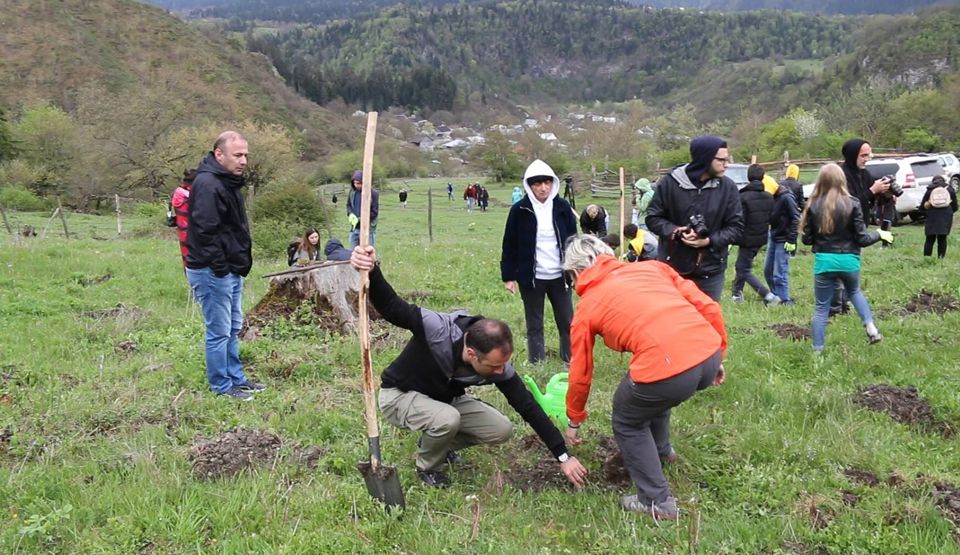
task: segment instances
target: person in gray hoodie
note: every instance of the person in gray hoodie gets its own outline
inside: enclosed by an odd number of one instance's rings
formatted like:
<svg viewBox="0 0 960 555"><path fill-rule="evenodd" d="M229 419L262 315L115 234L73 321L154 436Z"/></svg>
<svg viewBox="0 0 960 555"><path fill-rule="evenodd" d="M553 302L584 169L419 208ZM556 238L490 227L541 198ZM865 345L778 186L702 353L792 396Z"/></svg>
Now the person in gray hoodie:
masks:
<svg viewBox="0 0 960 555"><path fill-rule="evenodd" d="M541 160L536 160L526 169L523 181L526 196L511 207L507 220L502 244L501 275L505 288L514 295L519 287L524 306L527 335L528 356L530 363L536 363L545 358L545 350L543 325L545 296L550 299L560 337L560 354L563 362L570 363L570 325L573 315L570 285L562 268L564 246L568 238L577 234L577 217L569 203L558 196L561 182L550 166Z"/></svg>

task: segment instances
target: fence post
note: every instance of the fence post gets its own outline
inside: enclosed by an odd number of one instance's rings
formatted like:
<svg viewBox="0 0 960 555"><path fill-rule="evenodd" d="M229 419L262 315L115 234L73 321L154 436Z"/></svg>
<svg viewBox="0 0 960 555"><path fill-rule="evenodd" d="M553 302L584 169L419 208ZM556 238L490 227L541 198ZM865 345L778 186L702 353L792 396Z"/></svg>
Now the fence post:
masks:
<svg viewBox="0 0 960 555"><path fill-rule="evenodd" d="M432 186L428 188L428 228L429 240L432 245L433 239L433 232L432 211L433 207L432 196Z"/></svg>
<svg viewBox="0 0 960 555"><path fill-rule="evenodd" d="M65 238L69 239L69 232L66 219L64 213L60 197L58 195L56 196L57 202L57 206L59 214L64 230Z"/></svg>

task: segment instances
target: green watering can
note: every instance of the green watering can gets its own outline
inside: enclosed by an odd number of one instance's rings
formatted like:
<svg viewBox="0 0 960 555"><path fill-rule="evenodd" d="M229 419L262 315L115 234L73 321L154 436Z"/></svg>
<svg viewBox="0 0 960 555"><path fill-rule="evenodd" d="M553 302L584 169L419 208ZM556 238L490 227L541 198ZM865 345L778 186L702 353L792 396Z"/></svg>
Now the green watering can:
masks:
<svg viewBox="0 0 960 555"><path fill-rule="evenodd" d="M569 387L568 378L568 373L558 373L551 377L546 386L546 392L541 392L537 385L536 381L529 375L524 375L523 379L534 398L548 416L561 420L565 419L566 415L566 395Z"/></svg>

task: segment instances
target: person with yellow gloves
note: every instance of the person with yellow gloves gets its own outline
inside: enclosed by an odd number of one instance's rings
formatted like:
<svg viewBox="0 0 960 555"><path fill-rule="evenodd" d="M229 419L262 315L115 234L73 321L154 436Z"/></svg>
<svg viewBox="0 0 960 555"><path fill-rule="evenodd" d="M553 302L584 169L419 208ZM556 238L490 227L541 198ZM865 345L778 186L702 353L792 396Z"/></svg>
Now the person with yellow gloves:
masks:
<svg viewBox="0 0 960 555"><path fill-rule="evenodd" d="M352 249L359 245L360 227L359 215L360 217L362 184L363 175L362 170L358 170L353 173L351 181L351 186L349 190L346 205L347 215L351 228L349 237L350 249ZM374 188L371 192L370 219L370 228L369 245L374 246L379 212L379 192Z"/></svg>
<svg viewBox="0 0 960 555"><path fill-rule="evenodd" d="M789 305L793 304L789 290L789 261L797 249L797 239L799 222L801 213L796 204L794 195L787 185L779 185L774 197L774 207L770 219L770 232L766 257L764 267L764 277L771 291L780 299L782 304Z"/></svg>

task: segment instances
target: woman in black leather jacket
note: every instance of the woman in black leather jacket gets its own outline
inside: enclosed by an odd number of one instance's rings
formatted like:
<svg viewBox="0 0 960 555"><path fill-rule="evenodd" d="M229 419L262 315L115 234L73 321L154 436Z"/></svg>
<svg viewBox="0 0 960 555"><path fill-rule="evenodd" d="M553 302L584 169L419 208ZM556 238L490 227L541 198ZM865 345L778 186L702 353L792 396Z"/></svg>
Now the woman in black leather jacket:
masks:
<svg viewBox="0 0 960 555"><path fill-rule="evenodd" d="M860 256L861 248L871 245L882 239L887 242L892 242L893 238L889 231L867 231L862 208L858 200L849 195L843 170L835 164L828 164L822 168L800 224L803 244L811 245L814 253L814 281L815 307L812 323L813 349L818 352L824 349L826 327L836 279L842 281L849 296L866 329L869 345L879 342L882 338L874 322L867 300L859 288Z"/></svg>

